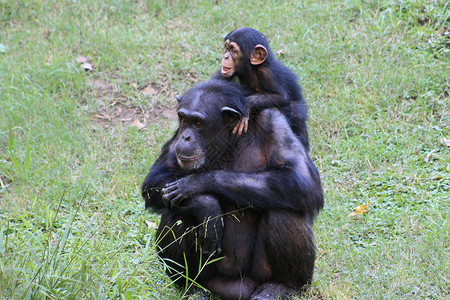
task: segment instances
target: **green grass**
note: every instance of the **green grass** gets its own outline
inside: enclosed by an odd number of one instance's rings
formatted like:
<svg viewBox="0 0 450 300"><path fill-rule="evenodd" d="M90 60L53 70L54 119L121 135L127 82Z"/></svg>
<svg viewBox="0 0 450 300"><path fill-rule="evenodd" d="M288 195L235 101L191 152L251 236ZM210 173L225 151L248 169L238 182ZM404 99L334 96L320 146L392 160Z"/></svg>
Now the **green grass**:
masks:
<svg viewBox="0 0 450 300"><path fill-rule="evenodd" d="M274 52L284 50L280 60L297 73L309 105L311 154L322 175L326 204L315 224L318 253L314 283L305 297L331 299L364 298L409 299L450 297L450 224L450 148L440 141L450 137L450 3L441 0L363 1L261 1L249 4L238 1L140 1L106 0L102 1L0 0L0 294L3 299L179 299L182 295L170 283L155 255L153 224L158 223L158 216L144 211L138 187L163 146L177 125L173 117L174 97L196 83L207 79L218 68L223 36L234 28L245 26L257 28L268 37ZM368 203L369 212L358 217L350 217L353 207ZM94 70L86 73L77 61L78 56L88 57ZM131 125L136 119L146 126L143 130ZM141 92L148 86L154 89L149 93Z"/></svg>

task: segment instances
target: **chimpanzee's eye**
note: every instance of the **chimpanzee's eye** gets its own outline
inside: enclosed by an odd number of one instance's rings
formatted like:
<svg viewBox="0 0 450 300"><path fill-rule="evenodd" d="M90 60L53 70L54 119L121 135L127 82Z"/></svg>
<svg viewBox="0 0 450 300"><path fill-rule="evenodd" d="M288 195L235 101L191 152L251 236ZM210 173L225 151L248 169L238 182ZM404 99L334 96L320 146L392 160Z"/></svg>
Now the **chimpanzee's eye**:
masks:
<svg viewBox="0 0 450 300"><path fill-rule="evenodd" d="M201 128L202 127L202 123L200 121L196 121L195 124L196 127Z"/></svg>
<svg viewBox="0 0 450 300"><path fill-rule="evenodd" d="M186 119L184 118L180 118L180 124L183 126L185 126L187 123Z"/></svg>

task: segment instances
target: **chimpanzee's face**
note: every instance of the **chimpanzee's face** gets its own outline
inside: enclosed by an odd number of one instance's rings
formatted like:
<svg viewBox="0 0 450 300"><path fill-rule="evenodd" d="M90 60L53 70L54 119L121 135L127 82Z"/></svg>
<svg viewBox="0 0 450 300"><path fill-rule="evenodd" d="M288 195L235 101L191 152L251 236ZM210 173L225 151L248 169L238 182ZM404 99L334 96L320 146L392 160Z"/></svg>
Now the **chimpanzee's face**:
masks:
<svg viewBox="0 0 450 300"><path fill-rule="evenodd" d="M202 135L205 135L206 120L206 116L200 112L182 108L178 110L179 124L179 134L177 144L176 142L175 150L178 163L183 169L192 170L198 169L204 165L205 161L205 154Z"/></svg>
<svg viewBox="0 0 450 300"><path fill-rule="evenodd" d="M178 107L179 127L175 149L178 164L183 169L190 171L196 170L204 166L208 163L212 163L218 157L217 152L226 147L222 147L223 143L227 143L230 135L232 127L241 117L241 113L234 109L224 105L227 100L221 92L196 87L182 96Z"/></svg>
<svg viewBox="0 0 450 300"><path fill-rule="evenodd" d="M239 46L236 42L227 39L224 44L224 53L222 58L221 67L221 74L225 77L231 77L235 75L239 70L244 67L240 65L243 63L244 54Z"/></svg>
<svg viewBox="0 0 450 300"><path fill-rule="evenodd" d="M221 68L221 73L224 78L233 78L238 75L241 80L248 81L253 66L258 68L268 59L270 51L267 41L264 35L251 28L241 28L231 32L225 37L224 48L224 53L222 57Z"/></svg>

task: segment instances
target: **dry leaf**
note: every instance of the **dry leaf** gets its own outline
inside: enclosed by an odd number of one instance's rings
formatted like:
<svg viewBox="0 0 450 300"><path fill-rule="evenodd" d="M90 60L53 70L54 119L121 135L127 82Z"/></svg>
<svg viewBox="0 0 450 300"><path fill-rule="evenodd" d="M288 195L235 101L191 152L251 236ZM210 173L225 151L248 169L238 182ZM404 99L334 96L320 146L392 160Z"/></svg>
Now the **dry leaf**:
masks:
<svg viewBox="0 0 450 300"><path fill-rule="evenodd" d="M442 144L445 146L450 147L450 139L447 139L443 137L441 140Z"/></svg>
<svg viewBox="0 0 450 300"><path fill-rule="evenodd" d="M82 64L88 62L88 58L83 56L77 56L77 62Z"/></svg>
<svg viewBox="0 0 450 300"><path fill-rule="evenodd" d="M369 211L365 209L368 207L367 206L373 203L374 202L369 202L366 206L365 204L355 207L354 209L353 207L353 211L350 215L349 213L349 216L353 216L360 215L364 213L366 213Z"/></svg>
<svg viewBox="0 0 450 300"><path fill-rule="evenodd" d="M286 53L285 52L284 50L280 50L276 52L277 55L282 56Z"/></svg>
<svg viewBox="0 0 450 300"><path fill-rule="evenodd" d="M156 223L152 222L148 220L145 220L147 224L149 229L153 229L158 227L157 226Z"/></svg>
<svg viewBox="0 0 450 300"><path fill-rule="evenodd" d="M150 86L148 86L142 90L142 94L147 95L152 95L156 93L156 90L149 85Z"/></svg>
<svg viewBox="0 0 450 300"><path fill-rule="evenodd" d="M436 153L436 149L434 149L428 153L424 159L425 162L429 162L430 158L435 151Z"/></svg>
<svg viewBox="0 0 450 300"><path fill-rule="evenodd" d="M92 64L85 62L87 63L84 63L80 66L87 71L92 71L93 67Z"/></svg>
<svg viewBox="0 0 450 300"><path fill-rule="evenodd" d="M94 115L95 118L100 119L111 121L112 119L112 117L106 114L98 114Z"/></svg>
<svg viewBox="0 0 450 300"><path fill-rule="evenodd" d="M136 127L141 130L146 127L145 124L141 123L138 119L135 119L131 124L131 125Z"/></svg>

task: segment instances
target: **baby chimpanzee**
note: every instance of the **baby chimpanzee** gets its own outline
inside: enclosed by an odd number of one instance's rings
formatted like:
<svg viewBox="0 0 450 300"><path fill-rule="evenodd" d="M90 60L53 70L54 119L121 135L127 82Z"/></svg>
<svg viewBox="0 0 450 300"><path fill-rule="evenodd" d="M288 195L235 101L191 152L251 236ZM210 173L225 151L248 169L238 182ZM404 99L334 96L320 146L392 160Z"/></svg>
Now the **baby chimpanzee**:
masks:
<svg viewBox="0 0 450 300"><path fill-rule="evenodd" d="M247 92L247 104L250 114L256 113L266 108L278 108L287 118L293 131L307 150L309 150L308 134L306 122L307 120L307 106L302 94L301 88L297 82L297 76L285 66L276 59L271 51L266 37L255 29L243 27L235 30L228 34L224 39L224 52L221 64L221 70L212 78L232 81L236 79ZM244 116L238 124L234 127L233 132L240 134L247 131L249 116Z"/></svg>

